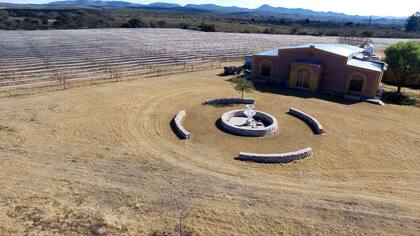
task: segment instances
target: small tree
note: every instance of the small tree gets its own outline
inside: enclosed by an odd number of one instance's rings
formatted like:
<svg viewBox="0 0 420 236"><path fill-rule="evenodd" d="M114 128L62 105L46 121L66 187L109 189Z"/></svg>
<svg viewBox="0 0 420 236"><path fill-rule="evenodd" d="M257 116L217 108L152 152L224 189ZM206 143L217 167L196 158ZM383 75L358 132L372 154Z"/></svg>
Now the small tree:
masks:
<svg viewBox="0 0 420 236"><path fill-rule="evenodd" d="M60 85L62 85L64 90L66 90L66 83L68 79L71 79L71 77L67 74L68 73L62 70L61 71L55 70L54 70L52 74L52 80L54 81L58 81Z"/></svg>
<svg viewBox="0 0 420 236"><path fill-rule="evenodd" d="M413 32L420 31L420 12L416 12L416 13L409 17L406 22L405 25L405 31L408 32Z"/></svg>
<svg viewBox="0 0 420 236"><path fill-rule="evenodd" d="M202 31L209 32L216 32L216 26L213 24L209 24L202 22L199 26L198 28Z"/></svg>
<svg viewBox="0 0 420 236"><path fill-rule="evenodd" d="M110 68L109 71L109 76L111 77L108 77L112 80L116 80L114 81L119 82L120 77L121 79L121 74L116 70L112 68Z"/></svg>
<svg viewBox="0 0 420 236"><path fill-rule="evenodd" d="M135 17L137 18L131 18L125 26L129 28L149 28L150 26L148 22L144 20L140 17Z"/></svg>
<svg viewBox="0 0 420 236"><path fill-rule="evenodd" d="M397 92L401 94L401 88L405 83L409 79L413 79L420 75L420 42L412 41L407 42L400 42L389 47L385 49L385 61L393 71L397 84L398 89Z"/></svg>
<svg viewBox="0 0 420 236"><path fill-rule="evenodd" d="M252 82L246 79L241 77L238 77L234 79L233 82L235 85L234 89L238 92L242 93L241 94L241 98L243 99L244 92L251 92L254 88L254 86Z"/></svg>
<svg viewBox="0 0 420 236"><path fill-rule="evenodd" d="M59 76L59 81L62 86L63 84L63 89L66 90L67 86L66 88L67 81L71 79L71 77L69 73L65 71L63 71Z"/></svg>

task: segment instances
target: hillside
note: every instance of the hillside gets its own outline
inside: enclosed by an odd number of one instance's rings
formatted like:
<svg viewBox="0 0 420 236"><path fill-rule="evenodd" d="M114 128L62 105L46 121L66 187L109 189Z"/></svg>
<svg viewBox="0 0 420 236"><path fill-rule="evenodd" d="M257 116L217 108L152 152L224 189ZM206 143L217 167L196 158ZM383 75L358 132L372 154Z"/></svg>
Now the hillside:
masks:
<svg viewBox="0 0 420 236"><path fill-rule="evenodd" d="M420 38L420 32L407 33L400 24L376 24L374 20L370 25L366 23L359 23L351 21L332 21L308 15L303 20L293 14L273 14L265 12L249 12L229 13L230 10L238 9L223 8L226 12L219 10L209 11L198 5L189 5L185 7L163 3L156 3L146 6L116 7L126 3L116 2L101 2L96 1L92 3L102 6L78 5L67 5L63 3L56 5L30 5L2 4L6 9L0 9L0 29L11 30L73 29L100 28L175 28L195 30L240 33L292 34L297 35L330 36L357 37L403 38ZM220 7L213 5L203 7L215 9Z"/></svg>
<svg viewBox="0 0 420 236"><path fill-rule="evenodd" d="M263 5L255 9L244 8L233 6L230 7L220 6L213 4L188 4L184 6L169 3L159 2L148 4L142 4L123 1L84 0L69 0L65 1L56 1L43 5L39 5L36 7L77 7L81 8L85 7L106 8L139 8L170 9L175 9L187 11L202 11L220 13L242 14L244 13L260 15L270 14L276 16L284 15L288 18L293 19L305 19L327 21L334 21L341 22L350 21L358 23L365 23L369 22L371 16L346 15L342 13L313 11L308 9L295 8L273 7L269 5ZM372 16L373 23L380 24L403 24L407 17L386 17ZM12 8L27 8L29 5L21 4L13 4ZM3 4L5 7L7 4Z"/></svg>

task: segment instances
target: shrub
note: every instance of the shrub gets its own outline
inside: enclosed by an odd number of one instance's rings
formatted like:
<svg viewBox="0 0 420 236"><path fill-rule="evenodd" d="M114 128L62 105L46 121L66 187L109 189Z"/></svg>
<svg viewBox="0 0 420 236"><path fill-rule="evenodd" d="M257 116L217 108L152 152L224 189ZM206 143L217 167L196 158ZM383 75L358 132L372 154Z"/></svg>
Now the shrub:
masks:
<svg viewBox="0 0 420 236"><path fill-rule="evenodd" d="M363 37L372 37L373 36L373 32L371 31L363 31L362 34Z"/></svg>
<svg viewBox="0 0 420 236"><path fill-rule="evenodd" d="M266 34L275 34L276 32L274 28L267 28L265 29L264 29L263 33Z"/></svg>
<svg viewBox="0 0 420 236"><path fill-rule="evenodd" d="M339 36L339 33L337 31L333 30L329 31L324 34L327 36Z"/></svg>
<svg viewBox="0 0 420 236"><path fill-rule="evenodd" d="M199 28L201 31L210 32L215 32L216 30L216 26L213 24L208 24L203 22L203 23L200 24Z"/></svg>
<svg viewBox="0 0 420 236"><path fill-rule="evenodd" d="M289 33L293 35L296 34L300 31L300 27L296 26L292 26L294 27L291 27L289 32L291 32Z"/></svg>
<svg viewBox="0 0 420 236"><path fill-rule="evenodd" d="M382 95L382 100L386 103L396 104L401 105L415 105L416 103L416 99L412 98L411 98L407 95L393 91L384 91Z"/></svg>
<svg viewBox="0 0 420 236"><path fill-rule="evenodd" d="M138 18L131 18L125 26L129 28L149 28L150 26L150 24L142 19L141 17L136 17Z"/></svg>

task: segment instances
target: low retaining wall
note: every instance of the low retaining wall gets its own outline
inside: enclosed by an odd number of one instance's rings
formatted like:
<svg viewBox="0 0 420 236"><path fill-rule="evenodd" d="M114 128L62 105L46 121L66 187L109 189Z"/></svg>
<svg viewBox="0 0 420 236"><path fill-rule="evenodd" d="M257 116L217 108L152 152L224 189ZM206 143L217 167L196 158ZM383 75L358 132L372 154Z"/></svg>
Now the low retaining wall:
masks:
<svg viewBox="0 0 420 236"><path fill-rule="evenodd" d="M176 116L174 118L172 122L172 125L173 129L179 138L183 139L187 139L191 138L191 133L186 130L182 125L182 119L186 116L186 112L187 111L183 110L179 112L178 112Z"/></svg>
<svg viewBox="0 0 420 236"><path fill-rule="evenodd" d="M216 99L207 100L203 103L205 104L212 105L221 105L238 104L254 104L254 99L252 98L243 98L245 99L237 98L218 98Z"/></svg>
<svg viewBox="0 0 420 236"><path fill-rule="evenodd" d="M297 160L302 159L309 157L312 153L312 149L311 147L307 147L307 148L293 152L284 153L264 154L263 154L240 152L238 157L235 158L236 160L249 161L260 163L289 163Z"/></svg>
<svg viewBox="0 0 420 236"><path fill-rule="evenodd" d="M324 132L324 130L321 124L313 117L299 110L294 108L290 108L288 113L299 118L306 122L308 124L309 124L316 134L320 134Z"/></svg>
<svg viewBox="0 0 420 236"><path fill-rule="evenodd" d="M385 103L379 99L371 98L373 99L367 99L363 101L377 105L381 105L381 106L385 105Z"/></svg>
<svg viewBox="0 0 420 236"><path fill-rule="evenodd" d="M277 122L276 118L266 113L260 111L256 111L254 118L263 120L270 125L266 127L259 128L243 127L233 125L229 123L230 119L235 116L240 117L244 117L244 110L235 110L233 111L227 112L223 114L220 120L220 124L223 129L228 132L232 134L243 136L254 137L260 137L273 134L277 131Z"/></svg>

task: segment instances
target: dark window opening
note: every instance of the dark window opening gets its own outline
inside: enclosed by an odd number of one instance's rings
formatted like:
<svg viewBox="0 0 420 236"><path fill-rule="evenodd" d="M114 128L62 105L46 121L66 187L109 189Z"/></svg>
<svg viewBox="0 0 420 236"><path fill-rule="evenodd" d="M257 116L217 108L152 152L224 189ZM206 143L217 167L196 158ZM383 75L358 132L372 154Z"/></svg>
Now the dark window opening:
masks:
<svg viewBox="0 0 420 236"><path fill-rule="evenodd" d="M263 63L261 70L261 76L263 76L270 77L271 75L271 64L269 63Z"/></svg>
<svg viewBox="0 0 420 236"><path fill-rule="evenodd" d="M363 86L363 80L358 80L352 79L350 82L349 89L350 91L357 92L362 92Z"/></svg>

